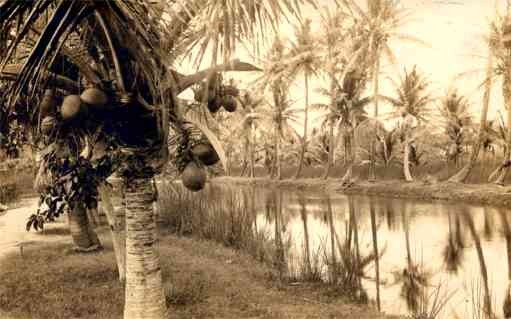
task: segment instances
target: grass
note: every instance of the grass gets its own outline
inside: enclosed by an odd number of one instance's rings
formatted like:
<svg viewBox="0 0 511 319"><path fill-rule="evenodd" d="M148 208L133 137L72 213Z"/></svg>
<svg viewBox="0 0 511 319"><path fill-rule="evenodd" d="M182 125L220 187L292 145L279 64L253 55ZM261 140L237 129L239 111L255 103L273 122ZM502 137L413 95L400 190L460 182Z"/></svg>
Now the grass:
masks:
<svg viewBox="0 0 511 319"><path fill-rule="evenodd" d="M161 236L160 245L161 266L165 291L170 311L169 319L202 318L265 318L269 319L288 318L384 318L372 310L354 305L346 305L343 298L327 298L320 285L280 286L270 279L271 268L255 261L253 257L210 241L205 241L166 234ZM123 286L118 282L115 260L107 230L103 228L99 233L106 250L91 254L79 254L72 252L69 236L59 242L44 241L45 237L51 237L57 235L41 235L41 240L25 249L23 258L18 251L0 260L0 318L17 319L122 318L124 294Z"/></svg>

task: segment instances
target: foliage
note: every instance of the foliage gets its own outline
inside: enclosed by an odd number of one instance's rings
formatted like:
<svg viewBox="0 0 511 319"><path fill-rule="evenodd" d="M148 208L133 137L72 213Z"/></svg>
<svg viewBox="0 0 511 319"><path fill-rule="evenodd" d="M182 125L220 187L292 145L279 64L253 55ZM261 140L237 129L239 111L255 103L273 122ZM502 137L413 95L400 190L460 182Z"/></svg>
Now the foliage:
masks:
<svg viewBox="0 0 511 319"><path fill-rule="evenodd" d="M118 153L112 150L109 154L95 160L91 160L81 156L77 157L72 156L67 150L63 149L66 145L51 144L46 150L42 160L47 166L48 173L51 177L50 183L40 195L39 206L36 213L30 216L26 226L28 231L32 227L36 230L43 229L45 221L51 221L58 217L66 211L72 211L75 206L79 203L84 203L88 209L96 208L98 204L98 186L105 182L115 169L117 169L126 158L122 158Z"/></svg>

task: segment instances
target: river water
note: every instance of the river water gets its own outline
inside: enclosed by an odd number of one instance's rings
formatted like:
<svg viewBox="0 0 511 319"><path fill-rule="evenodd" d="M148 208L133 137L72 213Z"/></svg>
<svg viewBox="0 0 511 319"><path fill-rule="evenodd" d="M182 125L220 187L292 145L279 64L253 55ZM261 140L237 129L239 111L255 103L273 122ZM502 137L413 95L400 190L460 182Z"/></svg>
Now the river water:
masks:
<svg viewBox="0 0 511 319"><path fill-rule="evenodd" d="M379 261L381 310L393 314L410 314L413 307L432 307L436 296L439 302L448 301L437 318L481 318L485 302L490 305L497 318L503 318L502 307L508 283L508 261L505 222L511 223L511 212L507 209L441 202L430 202L415 200L342 195L249 187L215 185L209 187L205 192L186 195L196 201L205 196L218 208L232 209L234 201L238 211L249 210L255 215L251 227L260 232L266 232L275 242L275 236L285 249L286 263L298 273L305 263L320 271L321 277L328 278L330 270L327 264L340 263L342 247L350 247L360 261L374 252L374 240L376 236L378 249L381 254ZM363 270L361 283L371 302L376 300L375 264L373 259ZM373 219L376 232L372 231ZM416 296L430 296L421 298Z"/></svg>

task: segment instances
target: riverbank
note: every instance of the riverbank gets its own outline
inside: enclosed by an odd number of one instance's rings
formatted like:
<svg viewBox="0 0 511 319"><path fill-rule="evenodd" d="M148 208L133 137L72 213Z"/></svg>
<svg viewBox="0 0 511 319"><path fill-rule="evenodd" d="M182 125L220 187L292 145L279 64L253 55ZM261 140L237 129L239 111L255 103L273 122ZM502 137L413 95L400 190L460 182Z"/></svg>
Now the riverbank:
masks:
<svg viewBox="0 0 511 319"><path fill-rule="evenodd" d="M407 198L425 200L440 200L449 202L498 206L507 206L511 205L511 186L501 186L493 184L467 184L444 182L425 182L421 181L411 182L406 182L402 180L380 180L373 183L366 181L356 181L349 185L343 186L340 179L323 179L315 178L274 180L267 178L254 178L254 179L235 177L217 177L210 180L214 183L225 183L237 185L253 185L261 187L273 187L296 190L307 191L314 191L355 195L383 196L397 198Z"/></svg>
<svg viewBox="0 0 511 319"><path fill-rule="evenodd" d="M177 236L162 228L160 240L160 252L165 291L168 296L167 301L171 309L170 318L178 319L191 318L353 318L381 319L390 318L376 312L368 306L351 304L346 300L333 294L321 284L286 284L276 281L272 270L243 253L212 242ZM99 253L79 254L74 251L67 226L63 219L47 224L43 233L23 232L26 218L36 206L36 200L29 200L25 205L0 217L0 233L9 235L3 245L11 247L0 254L0 318L122 318L124 295L123 286L118 282L115 261L108 227L98 227L98 233L105 249Z"/></svg>

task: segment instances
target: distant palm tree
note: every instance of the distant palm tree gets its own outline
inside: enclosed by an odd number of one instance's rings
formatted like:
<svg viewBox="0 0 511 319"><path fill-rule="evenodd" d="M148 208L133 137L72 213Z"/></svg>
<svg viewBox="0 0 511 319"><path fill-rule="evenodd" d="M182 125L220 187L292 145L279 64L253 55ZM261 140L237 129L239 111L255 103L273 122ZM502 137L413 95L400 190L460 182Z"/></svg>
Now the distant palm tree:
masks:
<svg viewBox="0 0 511 319"><path fill-rule="evenodd" d="M455 165L455 167L458 167L461 155L463 151L463 146L468 132L471 128L472 120L470 113L468 100L463 96L458 94L457 90L453 88L449 90L445 96L441 99L441 103L439 109L445 132L449 139L449 144L446 150L446 159L448 163L452 161Z"/></svg>
<svg viewBox="0 0 511 319"><path fill-rule="evenodd" d="M307 148L308 130L309 100L309 83L310 77L317 74L317 70L319 67L319 56L317 53L317 42L312 33L310 19L306 19L303 23L296 27L295 35L296 39L291 43L291 47L289 53L289 58L286 62L291 78L295 78L299 74L303 74L304 77L305 93L304 120L303 125L303 135L301 139L301 147L299 161L297 169L294 178L299 178L301 175Z"/></svg>
<svg viewBox="0 0 511 319"><path fill-rule="evenodd" d="M384 57L392 64L396 64L396 58L389 43L392 39L424 44L424 42L410 35L399 33L399 29L406 23L409 13L400 6L400 0L366 0L367 11L365 11L359 6L355 0L345 0L344 3L348 12L355 20L358 30L355 32L360 35L361 43L363 43L363 49L368 51L367 57L370 61L372 78L374 111L374 118L378 117L379 87L379 78L382 59ZM369 179L374 181L375 177L375 143L371 148L371 161Z"/></svg>
<svg viewBox="0 0 511 319"><path fill-rule="evenodd" d="M255 162L256 130L259 125L265 125L263 105L265 101L263 97L258 97L248 91L246 91L239 97L240 107L234 115L234 120L237 123L230 123L235 126L229 131L234 131L236 135L242 137L244 144L244 153L245 157L244 162L249 164L249 175L252 179L255 175Z"/></svg>
<svg viewBox="0 0 511 319"><path fill-rule="evenodd" d="M367 117L364 107L369 104L372 99L368 97L364 98L360 96L364 88L365 79L364 74L355 69L346 74L340 85L334 88L336 96L330 97L333 101L329 105L321 104L314 104L316 108L322 109L327 111L323 117L325 122L329 128L329 139L330 143L329 150L329 159L326 165L323 177L327 178L330 170L333 164L333 154L335 151L335 144L334 129L337 129L339 136L342 136L345 150L345 156L348 160L348 171L343 180L348 181L352 179L352 167L354 163L354 156L353 152L354 146L354 133L358 124L365 120ZM329 96L333 93L328 92Z"/></svg>
<svg viewBox="0 0 511 319"><path fill-rule="evenodd" d="M395 110L395 116L400 118L398 125L398 135L403 147L403 171L406 181L414 181L410 169L410 160L418 165L417 149L414 141L421 132L420 131L428 121L431 114L430 104L433 100L429 92L429 84L424 76L414 67L409 73L406 69L398 84L394 82L397 97L383 97L392 104Z"/></svg>
<svg viewBox="0 0 511 319"><path fill-rule="evenodd" d="M284 60L287 53L286 48L283 42L280 38L276 37L265 61L263 75L257 80L263 92L270 91L271 98L269 104L269 108L265 109L265 115L273 125L274 151L274 164L275 170L273 170L274 175L277 179L281 179L281 142L284 137L291 137L297 135L291 125L293 122L298 123L299 115L303 110L292 108L293 103L288 96L290 81L289 69L287 69Z"/></svg>

